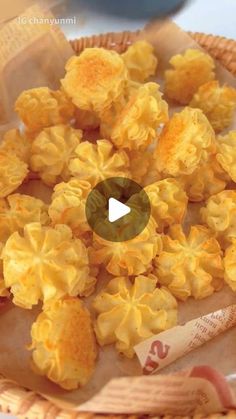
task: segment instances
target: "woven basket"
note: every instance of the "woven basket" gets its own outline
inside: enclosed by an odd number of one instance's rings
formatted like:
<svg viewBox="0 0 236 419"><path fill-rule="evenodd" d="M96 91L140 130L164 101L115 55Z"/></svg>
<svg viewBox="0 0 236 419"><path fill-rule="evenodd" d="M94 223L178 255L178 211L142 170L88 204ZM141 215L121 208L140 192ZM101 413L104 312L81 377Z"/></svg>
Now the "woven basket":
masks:
<svg viewBox="0 0 236 419"><path fill-rule="evenodd" d="M236 74L236 41L218 36L208 35L201 33L187 32L202 48L206 49L209 54L216 59L235 76ZM85 37L71 41L71 45L77 55L87 47L102 47L114 50L120 53L124 52L127 48L130 45L137 39L140 34L140 31L133 32L128 31L113 33L108 33L100 35L96 35L89 37Z"/></svg>
<svg viewBox="0 0 236 419"><path fill-rule="evenodd" d="M40 395L26 389L0 375L0 411L11 414L23 419L89 419L134 419L138 417L134 415L103 415L75 413L71 411L60 409L51 402L47 400ZM189 34L199 45L205 49L226 68L234 75L236 75L236 41L218 36L208 35L201 33L197 33L189 32ZM132 32L127 31L118 33L109 33L81 38L77 40L70 41L74 51L77 55L87 47L103 47L121 52L125 51L129 45L133 43L138 37L141 31ZM236 411L232 411L225 415L221 414L208 415L208 419L219 418L236 419ZM194 418L197 419L206 418L206 415L195 415ZM169 415L166 419L171 419ZM159 419L156 415L155 419Z"/></svg>

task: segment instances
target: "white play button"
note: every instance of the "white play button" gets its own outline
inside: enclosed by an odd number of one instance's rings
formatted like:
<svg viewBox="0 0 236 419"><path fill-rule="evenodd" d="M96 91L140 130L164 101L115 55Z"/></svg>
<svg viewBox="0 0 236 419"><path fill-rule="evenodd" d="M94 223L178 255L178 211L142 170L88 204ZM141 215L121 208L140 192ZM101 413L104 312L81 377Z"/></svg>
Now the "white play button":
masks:
<svg viewBox="0 0 236 419"><path fill-rule="evenodd" d="M108 219L110 222L114 222L118 220L126 215L130 213L131 209L126 205L122 203L114 198L109 198L108 203Z"/></svg>
<svg viewBox="0 0 236 419"><path fill-rule="evenodd" d="M131 240L143 231L149 220L151 212L151 207L148 195L142 187L132 180L124 177L113 177L100 182L91 190L87 198L85 207L87 221L93 232L104 240L112 242L122 242Z"/></svg>

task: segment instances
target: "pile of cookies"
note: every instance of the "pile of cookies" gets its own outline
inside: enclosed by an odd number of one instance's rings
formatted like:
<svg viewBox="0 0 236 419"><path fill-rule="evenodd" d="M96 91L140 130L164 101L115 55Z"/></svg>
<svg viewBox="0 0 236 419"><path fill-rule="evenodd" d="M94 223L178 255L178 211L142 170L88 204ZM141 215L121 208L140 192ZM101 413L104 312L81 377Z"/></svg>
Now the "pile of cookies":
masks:
<svg viewBox="0 0 236 419"><path fill-rule="evenodd" d="M95 369L100 345L114 345L119 353L130 358L134 356L134 345L177 324L178 301L205 298L221 288L225 282L236 291L236 163L236 131L226 132L232 121L236 107L236 89L226 85L221 86L216 79L214 60L200 49L190 49L171 58L170 67L164 74L164 96L153 77L158 73L158 60L151 45L144 41L137 41L123 55L100 48L89 48L68 61L60 90L53 91L46 87L37 88L22 92L15 104L15 109L22 123L22 127L5 132L0 149L0 296L12 299L14 304L27 310L41 303L41 312L32 326L32 342L29 348L32 352L33 369L69 391L87 383ZM129 178L140 184L148 195L151 205L151 215L148 223L140 234L128 241L114 242L106 240L92 231L87 221L85 208L88 195L97 183L111 177ZM51 189L51 200L49 204L38 198L20 193L18 189L23 183L31 181L33 176ZM190 202L200 204L201 224L193 225L187 232L184 223ZM174 104L183 105L182 109L170 117L168 108ZM110 281L103 286L102 273L105 269L110 276ZM99 280L99 291L95 289Z"/></svg>

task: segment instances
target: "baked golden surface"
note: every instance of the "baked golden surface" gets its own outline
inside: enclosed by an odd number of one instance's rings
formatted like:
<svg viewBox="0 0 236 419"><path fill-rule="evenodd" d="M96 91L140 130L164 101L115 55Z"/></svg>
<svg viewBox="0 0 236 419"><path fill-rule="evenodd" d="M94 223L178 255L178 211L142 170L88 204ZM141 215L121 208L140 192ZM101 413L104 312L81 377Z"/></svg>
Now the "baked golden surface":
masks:
<svg viewBox="0 0 236 419"><path fill-rule="evenodd" d="M235 292L236 189L235 130L230 126L235 114L235 90L230 86L221 86L216 78L214 61L209 55L197 49L190 49L170 58L170 66L165 73L164 97L162 93L162 79L159 84L149 78L157 74L159 83L158 60L152 46L145 41L133 44L123 55L100 48L90 48L68 61L60 88L54 91L46 87L35 88L21 93L14 106L22 124L18 129L12 129L4 134L0 148L0 297L12 298L14 304L28 310L39 304L40 313L32 327L32 357L34 370L67 390L83 386L91 379L100 346L111 344L121 353L129 358L134 356L134 345L177 324L178 300L206 298L227 283ZM86 199L98 182L114 176L131 179L142 185L150 200L151 216L144 230L133 239L121 242L108 241L92 232L86 218ZM99 192L95 199L102 211L107 211L105 198ZM194 208L199 210L197 226L191 216ZM187 106L173 111L173 102ZM106 222L103 229L114 229L113 223ZM228 129L216 138L216 132ZM132 225L125 225L124 229L132 230ZM130 197L127 205L135 204ZM33 189L37 196L29 195Z"/></svg>

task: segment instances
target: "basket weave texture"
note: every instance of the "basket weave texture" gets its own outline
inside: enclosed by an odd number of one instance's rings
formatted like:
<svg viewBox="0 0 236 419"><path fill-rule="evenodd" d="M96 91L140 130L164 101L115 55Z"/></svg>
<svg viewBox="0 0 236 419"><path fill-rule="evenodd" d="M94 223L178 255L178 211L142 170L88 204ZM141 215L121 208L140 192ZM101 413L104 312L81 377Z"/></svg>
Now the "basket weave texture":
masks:
<svg viewBox="0 0 236 419"><path fill-rule="evenodd" d="M137 415L102 415L78 413L67 410L62 410L38 394L28 390L0 375L0 412L9 413L23 419L118 419L136 419ZM208 35L201 33L187 32L191 37L213 57L217 60L234 75L236 75L236 41L218 36ZM140 31L133 32L127 31L116 33L109 33L82 38L70 41L75 54L79 55L86 47L102 47L114 50L120 53L125 51L140 35ZM195 419L218 419L222 418L229 419L236 419L236 411L231 411L226 414L214 414L209 416L203 415L196 415L192 417ZM174 419L174 417L166 416L162 419ZM156 415L154 419L160 419ZM183 418L188 419L188 417Z"/></svg>
<svg viewBox="0 0 236 419"><path fill-rule="evenodd" d="M234 75L236 75L236 41L234 40L219 36L209 35L203 33L187 32L191 37L214 58L216 59L227 69ZM85 48L92 47L102 47L114 50L120 53L124 52L130 44L131 45L139 36L141 31L132 32L125 31L124 32L99 34L89 37L84 37L71 41L71 44L76 54L81 53Z"/></svg>

